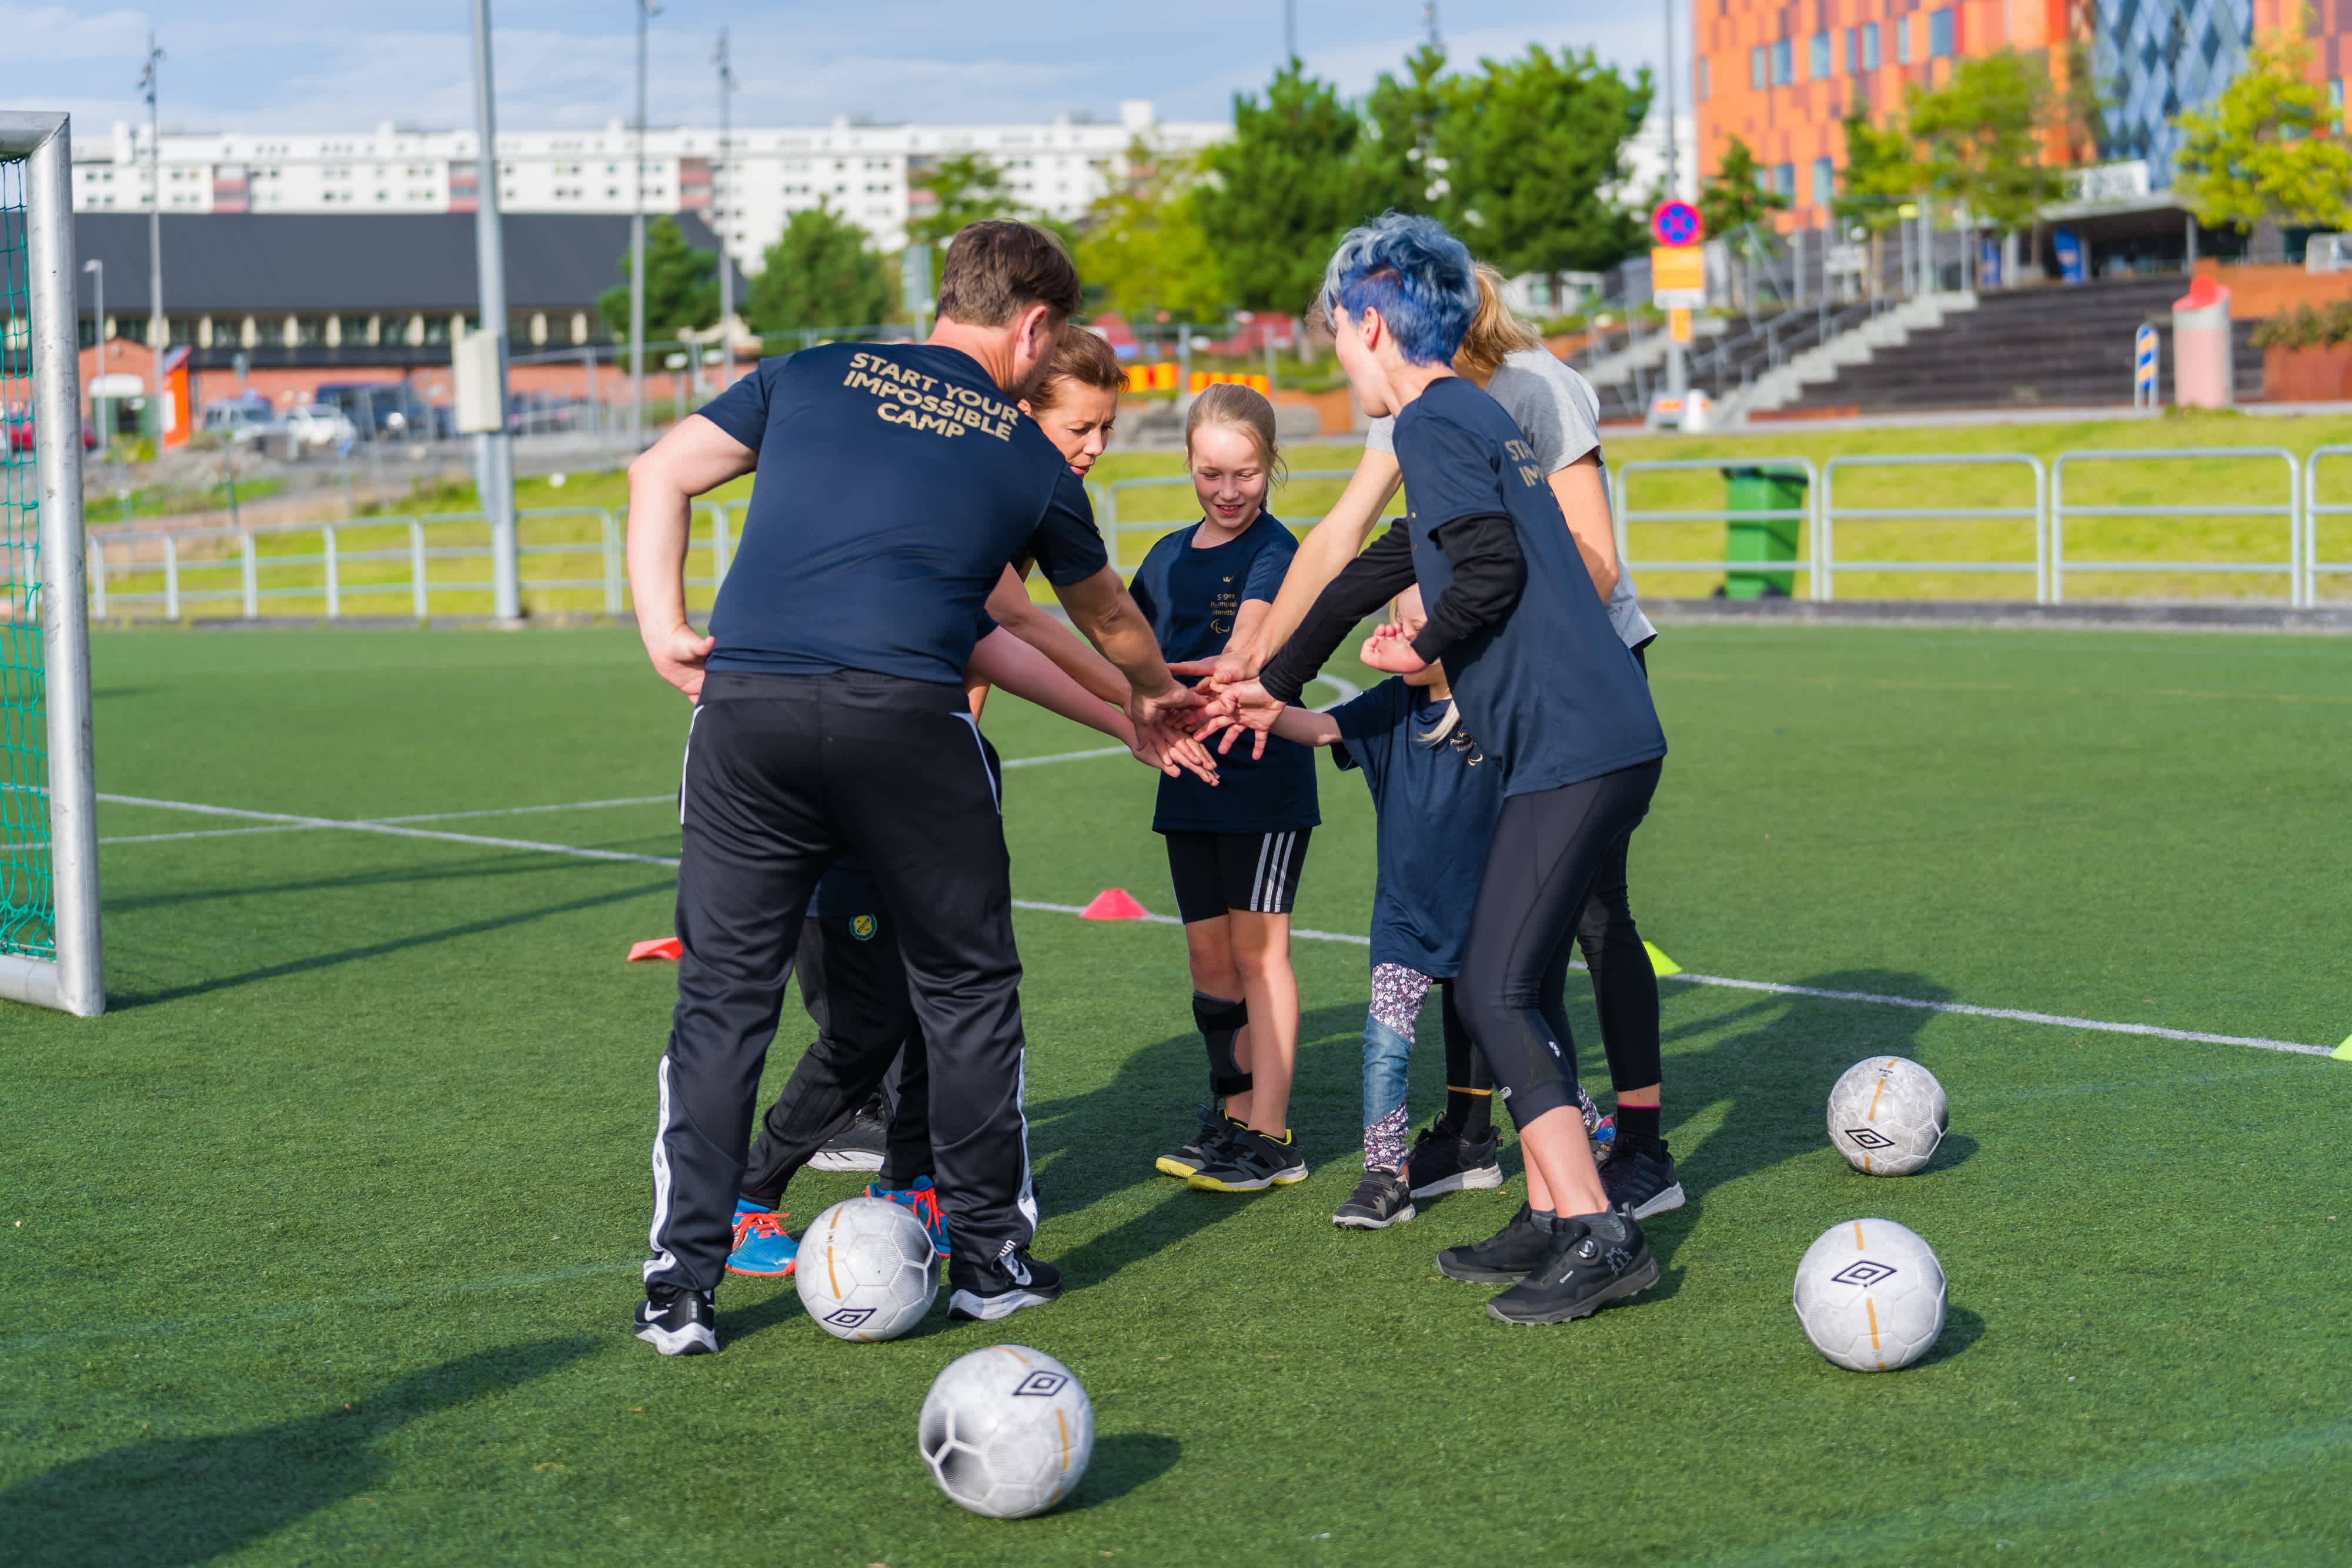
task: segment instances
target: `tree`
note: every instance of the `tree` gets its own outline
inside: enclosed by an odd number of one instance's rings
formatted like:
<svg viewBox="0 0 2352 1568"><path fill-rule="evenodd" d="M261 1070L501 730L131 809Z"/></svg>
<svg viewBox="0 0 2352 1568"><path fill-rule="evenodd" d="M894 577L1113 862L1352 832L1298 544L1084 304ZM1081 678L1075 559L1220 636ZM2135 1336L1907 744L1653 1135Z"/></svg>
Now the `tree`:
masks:
<svg viewBox="0 0 2352 1568"><path fill-rule="evenodd" d="M753 330L765 333L808 327L879 324L890 319L896 293L887 261L868 249L865 232L824 204L794 213L778 240L766 249L763 270L751 281L742 313Z"/></svg>
<svg viewBox="0 0 2352 1568"><path fill-rule="evenodd" d="M1216 253L1202 224L1198 204L1201 173L1198 158L1153 148L1139 138L1128 150L1123 168L1114 169L1110 190L1092 204L1075 250L1076 264L1090 290L1102 289L1108 305L1131 318L1164 310L1182 319L1200 319L1220 314L1230 295Z"/></svg>
<svg viewBox="0 0 2352 1568"><path fill-rule="evenodd" d="M1435 122L1432 141L1444 161L1442 193L1434 198L1435 210L1475 253L1507 274L1605 267L1641 247L1641 220L1601 196L1623 178L1621 147L1643 125L1653 91L1646 67L1630 84L1592 53L1563 48L1556 57L1541 45L1531 45L1526 57L1502 61L1483 58L1479 76L1449 78L1438 86L1443 110Z"/></svg>
<svg viewBox="0 0 2352 1568"><path fill-rule="evenodd" d="M1252 309L1304 310L1319 285L1324 267L1339 236L1369 213L1356 156L1361 122L1328 83L1307 76L1295 59L1276 74L1262 104L1255 95L1235 95L1234 137L1209 149L1203 162L1213 178L1196 195L1200 222L1215 251L1236 303Z"/></svg>
<svg viewBox="0 0 2352 1568"><path fill-rule="evenodd" d="M645 329L648 340L672 337L685 330L698 330L716 324L719 316L716 252L693 249L675 218L665 214L648 224L646 235ZM618 337L626 339L630 325L630 257L625 252L619 262L625 283L599 295L596 308Z"/></svg>
<svg viewBox="0 0 2352 1568"><path fill-rule="evenodd" d="M1767 189L1762 182L1762 173L1746 142L1736 134L1729 137L1717 172L1703 183L1698 203L1706 233L1719 237L1746 225L1759 222L1772 213L1789 207L1789 196Z"/></svg>
<svg viewBox="0 0 2352 1568"><path fill-rule="evenodd" d="M1444 159L1435 149L1436 126L1448 108L1440 78L1447 60L1442 47L1425 43L1406 59L1407 78L1402 82L1384 71L1361 105L1362 131L1357 145L1357 159L1365 205L1412 214L1434 213L1449 187Z"/></svg>
<svg viewBox="0 0 2352 1568"><path fill-rule="evenodd" d="M943 158L922 175L922 183L935 198L930 210L907 225L910 240L943 247L961 228L974 222L1023 215L1002 167L985 153L965 152Z"/></svg>
<svg viewBox="0 0 2352 1568"><path fill-rule="evenodd" d="M2031 225L2038 209L2059 194L2059 176L2044 158L2044 138L2060 132L2044 56L2006 48L1958 61L1942 89L1910 91L1908 134L1925 152L1919 163L1927 187L1960 201L1975 219L1998 230L2010 231Z"/></svg>
<svg viewBox="0 0 2352 1568"><path fill-rule="evenodd" d="M2314 60L2311 47L2297 35L2279 33L2250 48L2247 67L2209 108L2180 116L2185 140L2175 156L2176 184L2202 225L2249 229L2267 221L2334 228L2352 227L2352 153L2330 111L2326 87L2305 76Z"/></svg>
<svg viewBox="0 0 2352 1568"><path fill-rule="evenodd" d="M1832 211L1839 220L1860 224L1874 231L1889 227L1898 221L1900 204L1916 197L1926 187L1927 176L1913 154L1909 138L1898 124L1874 130L1862 108L1855 106L1842 122L1846 156L1840 193L1832 199Z"/></svg>

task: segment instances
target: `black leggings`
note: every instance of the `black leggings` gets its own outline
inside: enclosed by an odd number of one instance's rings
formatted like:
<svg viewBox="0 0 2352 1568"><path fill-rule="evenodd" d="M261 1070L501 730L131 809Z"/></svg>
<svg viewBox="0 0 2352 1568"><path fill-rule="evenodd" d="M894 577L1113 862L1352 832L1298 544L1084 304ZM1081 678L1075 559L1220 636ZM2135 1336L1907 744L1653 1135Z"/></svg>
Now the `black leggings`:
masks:
<svg viewBox="0 0 2352 1568"><path fill-rule="evenodd" d="M1518 1127L1576 1101L1575 1048L1561 1000L1569 952L1604 864L1614 855L1621 873L1625 841L1646 812L1661 775L1662 762L1651 761L1571 785L1507 798L1490 844L1471 921L1455 1000Z"/></svg>

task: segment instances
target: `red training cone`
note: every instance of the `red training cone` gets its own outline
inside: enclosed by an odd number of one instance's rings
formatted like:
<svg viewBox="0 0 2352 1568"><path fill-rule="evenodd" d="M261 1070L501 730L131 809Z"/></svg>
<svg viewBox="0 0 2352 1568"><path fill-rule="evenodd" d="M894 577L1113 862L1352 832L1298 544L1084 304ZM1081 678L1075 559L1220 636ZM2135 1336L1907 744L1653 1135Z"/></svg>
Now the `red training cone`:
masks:
<svg viewBox="0 0 2352 1568"><path fill-rule="evenodd" d="M1127 920L1146 918L1149 913L1136 899L1122 888L1109 888L1101 892L1080 911L1080 918L1098 920Z"/></svg>
<svg viewBox="0 0 2352 1568"><path fill-rule="evenodd" d="M678 938L673 937L638 942L633 945L625 961L634 962L647 960L679 960L682 955L682 946Z"/></svg>

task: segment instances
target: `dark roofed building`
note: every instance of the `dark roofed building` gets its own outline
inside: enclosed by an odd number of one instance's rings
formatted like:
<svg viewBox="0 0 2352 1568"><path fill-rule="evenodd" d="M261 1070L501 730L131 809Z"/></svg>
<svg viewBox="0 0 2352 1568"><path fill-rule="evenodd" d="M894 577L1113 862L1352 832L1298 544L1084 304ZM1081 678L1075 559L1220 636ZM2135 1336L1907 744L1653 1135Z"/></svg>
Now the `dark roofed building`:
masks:
<svg viewBox="0 0 2352 1568"><path fill-rule="evenodd" d="M164 304L173 344L190 345L195 369L227 369L240 351L253 369L410 368L448 364L453 324L478 325L474 217L468 214L166 214L161 218ZM517 355L612 342L613 335L595 311L597 295L624 282L630 219L604 214L509 214L503 220L510 340ZM119 337L144 343L148 327L149 226L143 213L79 213L75 215L77 256L103 262L108 314ZM698 215L679 213L676 217L694 248L714 251L718 243ZM91 278L79 278L84 345L97 341Z"/></svg>

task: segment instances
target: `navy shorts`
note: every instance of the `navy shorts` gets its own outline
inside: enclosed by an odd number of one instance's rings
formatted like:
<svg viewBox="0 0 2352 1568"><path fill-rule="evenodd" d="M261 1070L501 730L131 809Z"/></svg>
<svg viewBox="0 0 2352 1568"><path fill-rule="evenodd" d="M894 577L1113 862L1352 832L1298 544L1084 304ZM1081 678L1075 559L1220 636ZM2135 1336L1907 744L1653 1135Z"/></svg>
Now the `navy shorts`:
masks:
<svg viewBox="0 0 2352 1568"><path fill-rule="evenodd" d="M1288 914L1293 907L1311 831L1305 828L1275 832L1249 833L1173 831L1164 833L1180 917L1187 924L1221 917L1230 911Z"/></svg>

